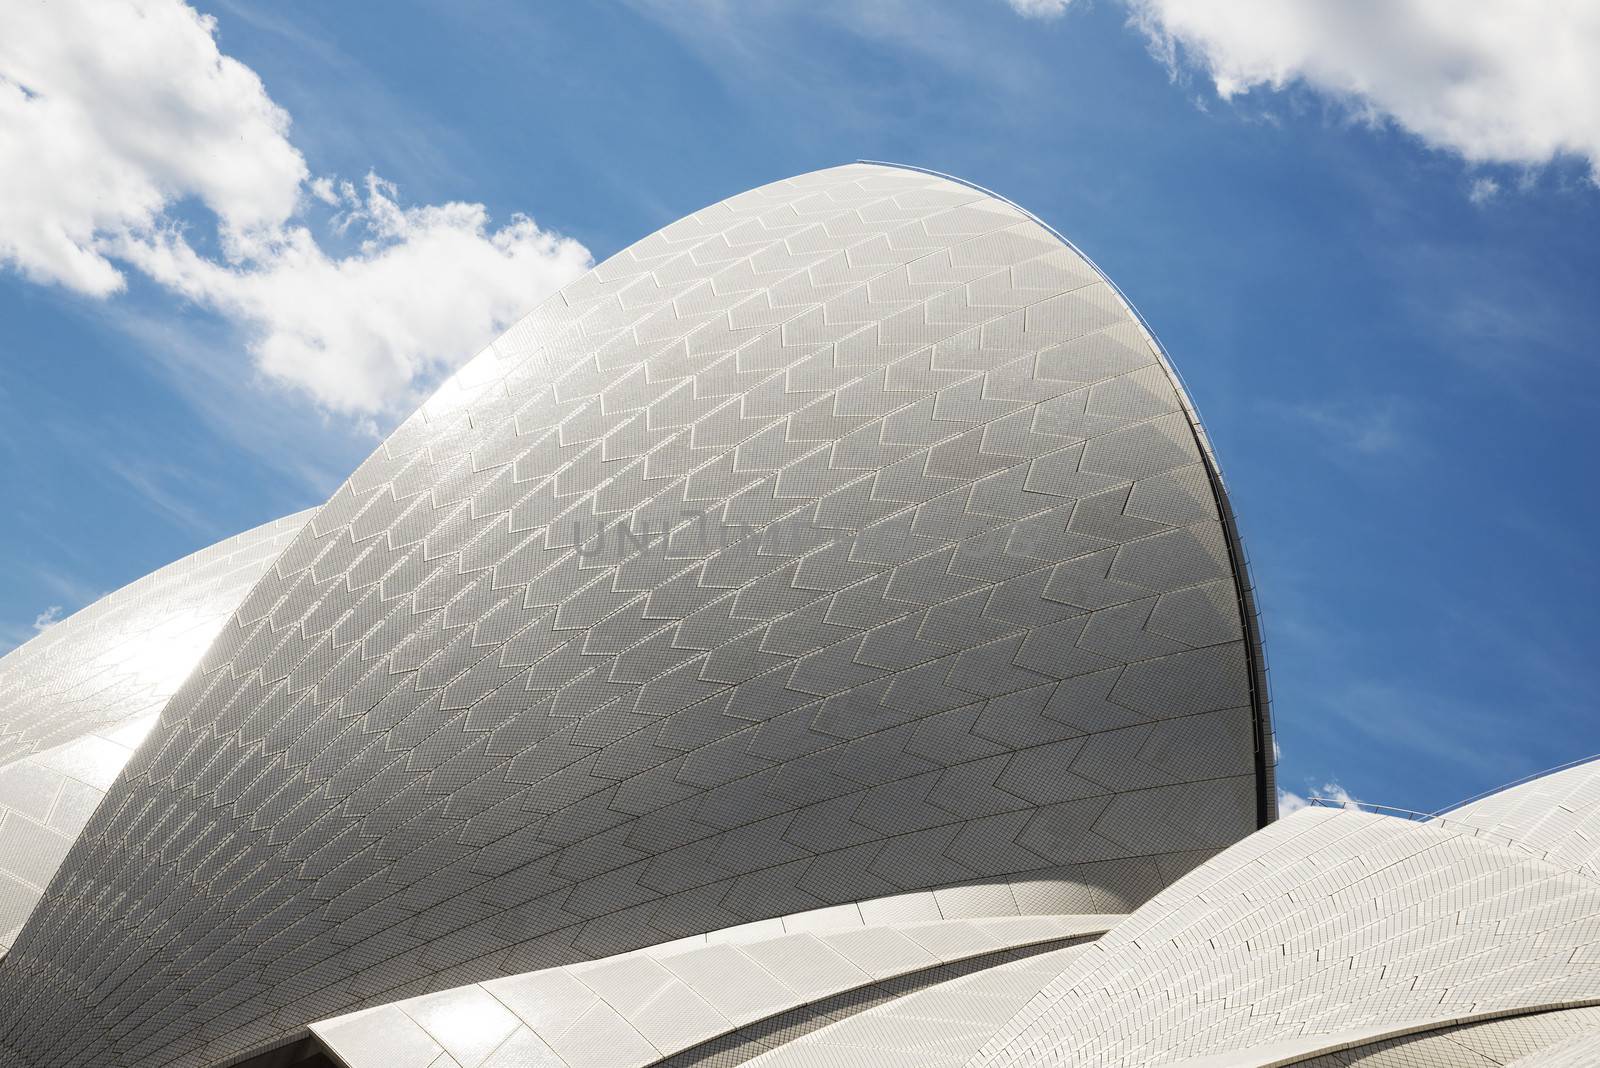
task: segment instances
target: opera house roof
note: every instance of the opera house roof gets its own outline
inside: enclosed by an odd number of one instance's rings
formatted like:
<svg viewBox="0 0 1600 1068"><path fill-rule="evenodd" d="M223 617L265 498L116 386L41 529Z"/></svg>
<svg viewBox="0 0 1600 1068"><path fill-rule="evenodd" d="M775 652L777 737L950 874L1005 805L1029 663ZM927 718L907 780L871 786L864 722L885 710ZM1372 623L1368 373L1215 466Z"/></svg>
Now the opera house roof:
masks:
<svg viewBox="0 0 1600 1068"><path fill-rule="evenodd" d="M1021 208L964 182L908 168L858 162L778 182L719 202L639 241L552 296L456 373L319 507L239 535L118 590L0 660L0 1062L39 1068L335 1064L350 1068L704 1065L1446 1065L1481 1047L1559 1057L1600 1025L1600 869L1593 861L1600 778L1587 764L1424 820L1322 807L1278 818L1262 647L1242 548L1216 460L1169 358L1125 297L1079 250Z"/></svg>

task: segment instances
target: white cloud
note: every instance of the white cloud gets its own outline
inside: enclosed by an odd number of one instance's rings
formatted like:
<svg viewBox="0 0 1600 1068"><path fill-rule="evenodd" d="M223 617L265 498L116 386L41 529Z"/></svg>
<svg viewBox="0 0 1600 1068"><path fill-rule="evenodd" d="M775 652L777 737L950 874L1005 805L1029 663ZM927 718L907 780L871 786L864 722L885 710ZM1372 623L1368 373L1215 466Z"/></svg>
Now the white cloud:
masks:
<svg viewBox="0 0 1600 1068"><path fill-rule="evenodd" d="M1375 121L1388 119L1436 147L1458 153L1469 161L1537 165L1567 154L1587 160L1592 178L1600 168L1600 5L1588 0L1552 0L1546 3L1461 3L1456 0L1127 0L1134 22L1174 66L1184 57L1204 68L1224 99L1262 87L1279 90L1297 82L1349 104L1359 116Z"/></svg>
<svg viewBox="0 0 1600 1068"><path fill-rule="evenodd" d="M1331 802L1347 810L1358 810L1361 803L1351 797L1344 787L1336 782L1326 782L1318 789L1311 790L1309 796L1280 788L1278 792L1279 817L1287 816L1312 805L1312 797L1322 802Z"/></svg>
<svg viewBox="0 0 1600 1068"><path fill-rule="evenodd" d="M0 260L32 279L102 298L123 289L129 267L241 326L260 370L279 383L303 390L325 408L346 413L376 413L409 404L418 386L467 356L546 294L589 266L583 246L542 230L522 215L495 229L481 203L402 207L394 187L370 176L363 190L328 177L311 178L305 160L289 139L290 121L251 69L218 52L214 21L176 0L65 0L59 4L0 4ZM187 204L199 204L215 219L215 253L197 248L173 214ZM334 255L324 245L354 235L355 249ZM341 212L317 232L311 209Z"/></svg>
<svg viewBox="0 0 1600 1068"><path fill-rule="evenodd" d="M1011 7L1018 13L1025 17L1043 19L1050 19L1060 17L1070 4L1072 0L1007 0Z"/></svg>
<svg viewBox="0 0 1600 1068"><path fill-rule="evenodd" d="M1499 193L1501 188L1499 182L1490 177L1478 177L1473 180L1470 186L1468 196L1470 201L1477 205L1483 205L1494 199Z"/></svg>
<svg viewBox="0 0 1600 1068"><path fill-rule="evenodd" d="M1353 810L1359 808L1359 804L1344 787L1336 782L1323 783L1317 795L1324 800L1337 803L1342 807L1348 810Z"/></svg>
<svg viewBox="0 0 1600 1068"><path fill-rule="evenodd" d="M197 253L176 229L120 242L120 254L151 277L195 302L215 309L248 327L259 368L273 379L304 389L326 408L355 414L413 405L412 384L430 380L477 349L546 294L587 269L591 258L582 245L542 230L526 216L514 216L505 226L492 230L482 204L457 203L411 208L399 206L393 186L369 175L362 193L346 182L335 199L346 211L339 228L364 238L356 254L330 257L306 226L285 227L242 264L219 262Z"/></svg>
<svg viewBox="0 0 1600 1068"><path fill-rule="evenodd" d="M61 622L61 614L63 610L61 605L51 605L33 619L32 627L33 633L40 633Z"/></svg>
<svg viewBox="0 0 1600 1068"><path fill-rule="evenodd" d="M56 4L0 4L0 257L34 278L102 296L123 287L123 277L100 248L102 236L155 225L170 202L195 197L218 217L224 238L231 242L284 222L295 208L307 165L287 138L290 117L270 99L253 71L217 51L212 20L177 2L106 3L95 0L66 0Z"/></svg>

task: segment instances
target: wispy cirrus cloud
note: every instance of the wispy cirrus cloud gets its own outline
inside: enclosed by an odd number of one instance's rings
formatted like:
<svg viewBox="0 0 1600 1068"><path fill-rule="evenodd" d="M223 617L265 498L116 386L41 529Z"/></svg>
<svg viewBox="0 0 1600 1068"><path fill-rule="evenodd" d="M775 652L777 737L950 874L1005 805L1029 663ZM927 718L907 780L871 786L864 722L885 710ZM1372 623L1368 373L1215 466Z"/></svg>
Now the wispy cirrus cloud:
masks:
<svg viewBox="0 0 1600 1068"><path fill-rule="evenodd" d="M519 214L496 228L481 203L405 206L394 186L373 175L361 185L316 177L291 139L291 121L254 72L217 48L215 21L176 0L68 0L47 5L5 5L0 14L0 261L32 280L104 300L125 289L132 270L236 325L264 377L305 394L327 411L365 416L409 406L418 389L472 353L545 295L589 266L588 250Z"/></svg>
<svg viewBox="0 0 1600 1068"><path fill-rule="evenodd" d="M1406 447L1410 440L1405 429L1404 409L1398 399L1391 397L1364 397L1357 400L1349 400L1273 405L1270 410L1281 418L1300 425L1319 437L1335 450L1346 455L1370 457L1395 453Z"/></svg>
<svg viewBox="0 0 1600 1068"><path fill-rule="evenodd" d="M1007 0L1012 9L1025 17L1044 19L1058 18L1065 13L1073 0Z"/></svg>
<svg viewBox="0 0 1600 1068"><path fill-rule="evenodd" d="M183 466L170 463L134 463L109 454L102 461L103 469L118 480L143 504L175 524L207 540L215 540L224 534L213 518L193 502L200 494L185 492L192 477Z"/></svg>
<svg viewBox="0 0 1600 1068"><path fill-rule="evenodd" d="M1487 204L1496 198L1501 191L1501 185L1496 179L1486 176L1479 176L1470 183L1468 197L1471 202L1481 206Z"/></svg>

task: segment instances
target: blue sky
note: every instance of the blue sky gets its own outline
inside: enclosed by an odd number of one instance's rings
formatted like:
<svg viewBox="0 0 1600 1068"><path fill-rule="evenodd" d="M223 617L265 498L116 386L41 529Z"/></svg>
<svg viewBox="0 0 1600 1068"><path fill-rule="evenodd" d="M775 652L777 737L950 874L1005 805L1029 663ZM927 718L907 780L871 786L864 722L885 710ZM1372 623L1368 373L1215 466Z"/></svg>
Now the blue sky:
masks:
<svg viewBox="0 0 1600 1068"><path fill-rule="evenodd" d="M559 281L685 213L762 182L858 158L906 162L958 175L1012 198L1069 236L1116 280L1149 320L1186 378L1222 461L1261 593L1285 787L1303 795L1335 782L1362 799L1429 811L1522 774L1600 751L1595 465L1600 429L1597 359L1600 87L1560 83L1561 71L1600 69L1600 23L1551 30L1442 24L1434 0L1347 6L1351 18L1303 0L1243 29L1208 0L1182 15L1166 0L909 3L386 4L380 25L364 5L202 3L210 29L179 4L150 2L127 28L92 19L1 29L0 111L0 298L0 468L10 509L0 528L0 648L139 575L226 535L321 501L434 381ZM148 73L73 77L116 49L151 56ZM1545 63L1554 31L1588 64ZM60 219L73 255L39 237L39 219ZM63 100L83 107L38 119L39 105Z"/></svg>

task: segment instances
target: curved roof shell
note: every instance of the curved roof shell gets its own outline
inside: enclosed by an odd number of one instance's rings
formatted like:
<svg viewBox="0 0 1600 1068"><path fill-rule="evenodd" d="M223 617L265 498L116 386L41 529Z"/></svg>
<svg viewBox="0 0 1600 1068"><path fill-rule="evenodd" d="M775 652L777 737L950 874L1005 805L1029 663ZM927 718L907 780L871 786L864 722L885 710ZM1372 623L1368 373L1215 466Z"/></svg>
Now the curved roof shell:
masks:
<svg viewBox="0 0 1600 1068"><path fill-rule="evenodd" d="M781 1046L887 996L902 996L911 984L932 985L942 977L1097 937L1120 916L1042 916L936 920L894 924L789 929L759 936L736 930L715 939L678 942L601 960L514 976L392 1003L312 1025L317 1038L348 1068L393 1068L397 1049L430 1066L442 1054L474 1068L503 1049L514 1049L530 1063L555 1067L638 1068L681 1061L729 1063L728 1048Z"/></svg>
<svg viewBox="0 0 1600 1068"><path fill-rule="evenodd" d="M1430 822L1454 829L1466 829L1514 843L1552 862L1600 879L1600 760L1592 759L1468 801L1434 816Z"/></svg>
<svg viewBox="0 0 1600 1068"><path fill-rule="evenodd" d="M752 190L689 216L626 249L550 299L459 372L342 485L249 596L87 828L0 971L0 1028L6 1052L25 1065L212 1065L281 1041L328 1014L534 968L547 968L805 909L1024 874L1094 898L1093 912L1127 909L1271 817L1270 747L1248 591L1218 478L1187 403L1151 336L1113 287L1075 250L1014 205L938 175L852 164Z"/></svg>
<svg viewBox="0 0 1600 1068"><path fill-rule="evenodd" d="M468 1068L509 1068L527 1061L579 1068L609 1066L626 1044L633 1063L670 1068L797 1068L1163 1064L1192 1068L1458 1068L1464 1064L1589 1063L1600 1015L1600 882L1547 843L1566 840L1592 813L1578 768L1500 791L1476 812L1519 813L1529 840L1466 823L1415 822L1358 811L1311 809L1269 827L1203 865L1128 917L1020 917L891 923L892 932L930 945L937 967L859 912L824 910L645 950L661 968L630 953L567 969L566 980L545 971L400 1002L314 1025L316 1033L350 1068L388 1068L402 1033L424 1064L441 1054ZM727 1011L745 995L805 967L806 953L773 955L805 929L843 941L866 973L901 973L838 998L811 987L788 996L821 997L799 1012L772 998L737 1022ZM1096 944L1062 946L1046 934L1085 931L1090 924L1112 929ZM730 940L751 956L740 970ZM990 954L997 936L1017 948ZM711 968L708 954L722 954L729 967ZM488 1038L478 1020L500 1024Z"/></svg>
<svg viewBox="0 0 1600 1068"><path fill-rule="evenodd" d="M1584 1032L1566 1037L1562 1040L1507 1062L1508 1068L1588 1068L1600 1062L1600 1021L1588 1021L1590 1027Z"/></svg>
<svg viewBox="0 0 1600 1068"><path fill-rule="evenodd" d="M1283 1065L1363 1044L1492 1017L1591 1004L1600 988L1600 882L1516 845L1456 828L1355 811L1312 808L1288 816L1225 852L1162 892L1074 959L968 1061L974 1068L1091 1065Z"/></svg>
<svg viewBox="0 0 1600 1068"><path fill-rule="evenodd" d="M251 588L310 518L309 512L283 518L219 542L110 593L0 658L0 955L7 950L79 832L162 709Z"/></svg>
<svg viewBox="0 0 1600 1068"><path fill-rule="evenodd" d="M256 583L313 514L308 511L270 522L202 549L106 595L0 657L0 766L97 731L112 729L132 719L158 714Z"/></svg>

